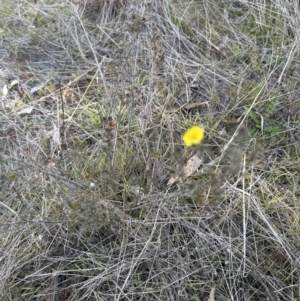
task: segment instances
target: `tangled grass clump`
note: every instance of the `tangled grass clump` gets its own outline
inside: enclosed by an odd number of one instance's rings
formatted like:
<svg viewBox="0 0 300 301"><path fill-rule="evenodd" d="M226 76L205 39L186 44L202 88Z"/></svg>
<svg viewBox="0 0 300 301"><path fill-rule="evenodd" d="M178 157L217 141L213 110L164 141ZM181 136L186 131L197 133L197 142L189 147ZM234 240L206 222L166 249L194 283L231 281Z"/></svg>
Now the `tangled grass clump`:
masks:
<svg viewBox="0 0 300 301"><path fill-rule="evenodd" d="M299 21L296 4L285 1L216 1L212 2L163 0L103 1L9 1L0 0L1 55L0 64L0 288L0 300L58 300L296 300L300 299L299 179L299 73L297 68L300 53L297 49Z"/></svg>

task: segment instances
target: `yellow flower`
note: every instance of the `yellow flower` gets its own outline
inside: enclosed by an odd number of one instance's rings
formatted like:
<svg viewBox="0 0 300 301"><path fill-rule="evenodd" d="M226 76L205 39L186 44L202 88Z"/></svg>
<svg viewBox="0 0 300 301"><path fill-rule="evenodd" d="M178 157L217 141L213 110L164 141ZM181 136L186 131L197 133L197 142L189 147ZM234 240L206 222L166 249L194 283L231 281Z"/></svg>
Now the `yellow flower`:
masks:
<svg viewBox="0 0 300 301"><path fill-rule="evenodd" d="M185 145L188 146L197 145L201 143L204 137L204 129L198 126L194 126L190 128L184 133L182 138Z"/></svg>

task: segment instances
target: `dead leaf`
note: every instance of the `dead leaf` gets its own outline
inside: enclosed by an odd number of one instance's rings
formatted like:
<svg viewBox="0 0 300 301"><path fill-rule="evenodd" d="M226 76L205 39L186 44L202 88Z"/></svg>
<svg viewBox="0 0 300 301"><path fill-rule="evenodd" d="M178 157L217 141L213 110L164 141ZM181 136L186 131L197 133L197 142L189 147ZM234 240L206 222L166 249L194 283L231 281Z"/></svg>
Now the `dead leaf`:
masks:
<svg viewBox="0 0 300 301"><path fill-rule="evenodd" d="M44 88L45 86L45 84L40 84L38 85L37 85L32 88L31 87L30 94L33 94L38 91Z"/></svg>
<svg viewBox="0 0 300 301"><path fill-rule="evenodd" d="M8 92L8 88L7 85L4 85L2 91L3 96L7 96Z"/></svg>
<svg viewBox="0 0 300 301"><path fill-rule="evenodd" d="M31 113L33 109L33 107L28 107L26 108L25 108L19 111L18 114L20 115L31 114Z"/></svg>
<svg viewBox="0 0 300 301"><path fill-rule="evenodd" d="M199 168L202 163L202 159L201 159L196 155L194 155L188 160L186 165L183 171L183 177L186 178L190 176Z"/></svg>
<svg viewBox="0 0 300 301"><path fill-rule="evenodd" d="M16 80L13 80L10 84L9 88L13 88L12 87L19 84L19 81L15 79Z"/></svg>
<svg viewBox="0 0 300 301"><path fill-rule="evenodd" d="M183 108L185 109L189 109L187 110L200 107L204 105L209 105L209 102L207 101L205 102L189 103L184 105Z"/></svg>
<svg viewBox="0 0 300 301"><path fill-rule="evenodd" d="M170 186L174 184L176 182L181 182L191 175L196 172L201 165L203 161L204 160L200 159L196 154L189 159L183 168L181 173L180 175L176 174L172 176L169 180L167 185Z"/></svg>
<svg viewBox="0 0 300 301"><path fill-rule="evenodd" d="M51 148L53 154L56 150L60 150L61 149L61 145L60 130L54 123L53 125L53 129L47 133L47 135L51 140Z"/></svg>
<svg viewBox="0 0 300 301"><path fill-rule="evenodd" d="M63 100L68 104L71 105L75 104L79 102L80 98L71 88L68 87L66 88L62 91Z"/></svg>
<svg viewBox="0 0 300 301"><path fill-rule="evenodd" d="M8 85L4 85L2 91L3 96L7 97L5 96L7 96L10 89L14 86L20 83L19 82L18 80L14 80Z"/></svg>
<svg viewBox="0 0 300 301"><path fill-rule="evenodd" d="M168 186L172 186L175 182L177 182L179 178L178 175L173 175L169 180L167 184Z"/></svg>
<svg viewBox="0 0 300 301"><path fill-rule="evenodd" d="M215 292L215 288L214 286L211 290L209 297L207 301L213 301L216 299L214 298Z"/></svg>

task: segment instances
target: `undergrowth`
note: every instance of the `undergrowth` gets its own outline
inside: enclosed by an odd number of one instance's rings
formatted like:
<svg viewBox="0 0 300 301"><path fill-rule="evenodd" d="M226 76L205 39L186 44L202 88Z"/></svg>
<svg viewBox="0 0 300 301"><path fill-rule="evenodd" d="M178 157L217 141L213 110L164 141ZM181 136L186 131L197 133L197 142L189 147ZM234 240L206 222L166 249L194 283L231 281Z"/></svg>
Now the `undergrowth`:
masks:
<svg viewBox="0 0 300 301"><path fill-rule="evenodd" d="M164 1L86 0L57 2L49 0L33 1L0 1L1 54L0 67L1 102L0 115L0 296L1 300L240 300L300 300L299 180L299 73L297 68L299 59L299 10L296 1ZM182 136L187 129L195 125L205 129L205 138L199 146L184 147ZM187 170L192 159L199 163L193 171Z"/></svg>

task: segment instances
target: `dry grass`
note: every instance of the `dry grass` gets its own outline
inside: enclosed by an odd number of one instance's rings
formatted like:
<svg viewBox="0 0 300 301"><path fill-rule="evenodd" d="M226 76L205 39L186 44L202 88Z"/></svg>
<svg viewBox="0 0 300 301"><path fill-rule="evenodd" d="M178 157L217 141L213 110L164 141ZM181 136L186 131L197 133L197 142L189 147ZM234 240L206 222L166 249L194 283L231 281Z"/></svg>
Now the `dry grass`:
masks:
<svg viewBox="0 0 300 301"><path fill-rule="evenodd" d="M0 300L208 300L210 295L217 300L300 300L299 180L299 71L299 10L296 1L216 1L131 1L127 0L91 1L1 1L0 10L1 45L0 80L2 91L0 113ZM203 166L192 176L171 186L167 184L171 176L179 172L188 158L196 153L203 161ZM206 137L200 148L184 149L181 138L184 131L195 124L206 128Z"/></svg>

